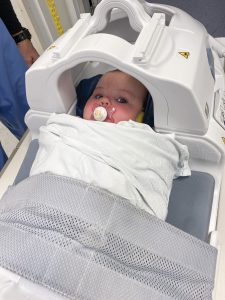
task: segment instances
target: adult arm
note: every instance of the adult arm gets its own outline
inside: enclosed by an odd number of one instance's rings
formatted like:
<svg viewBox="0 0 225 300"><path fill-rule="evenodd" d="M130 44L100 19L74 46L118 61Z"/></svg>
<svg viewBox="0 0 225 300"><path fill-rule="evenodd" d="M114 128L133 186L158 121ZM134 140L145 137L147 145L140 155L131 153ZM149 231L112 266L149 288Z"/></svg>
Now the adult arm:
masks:
<svg viewBox="0 0 225 300"><path fill-rule="evenodd" d="M0 16L5 24L8 30L14 39L19 36L23 32L23 28L17 17L15 13L12 5L10 1L11 0L2 0L1 3ZM36 50L33 46L31 41L29 41L31 40L27 38L16 43L25 61L28 65L29 66L31 66L34 61L39 57L39 55Z"/></svg>

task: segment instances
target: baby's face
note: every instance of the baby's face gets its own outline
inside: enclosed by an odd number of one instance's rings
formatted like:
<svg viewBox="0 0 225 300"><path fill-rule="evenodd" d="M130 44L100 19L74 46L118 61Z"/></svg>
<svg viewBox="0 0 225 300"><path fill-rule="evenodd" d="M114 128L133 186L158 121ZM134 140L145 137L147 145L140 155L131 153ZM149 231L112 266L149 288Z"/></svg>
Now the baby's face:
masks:
<svg viewBox="0 0 225 300"><path fill-rule="evenodd" d="M93 93L87 102L84 109L83 118L89 120L94 120L93 115L93 108L97 106L103 106L111 112L104 121L109 122L117 123L121 121L136 120L138 114L142 111L145 98L146 98L147 92L146 88L137 80L129 75L120 71L112 71L114 72L109 72L102 76L97 85Z"/></svg>

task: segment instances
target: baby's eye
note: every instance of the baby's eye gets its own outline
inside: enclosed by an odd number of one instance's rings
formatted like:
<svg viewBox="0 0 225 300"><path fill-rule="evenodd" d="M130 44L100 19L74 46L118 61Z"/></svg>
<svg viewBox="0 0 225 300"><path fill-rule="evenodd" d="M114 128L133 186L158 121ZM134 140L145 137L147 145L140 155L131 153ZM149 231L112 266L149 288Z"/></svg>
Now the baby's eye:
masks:
<svg viewBox="0 0 225 300"><path fill-rule="evenodd" d="M95 94L95 99L99 99L103 97L102 95L98 94L96 96Z"/></svg>
<svg viewBox="0 0 225 300"><path fill-rule="evenodd" d="M128 102L125 98L121 97L118 97L116 100L117 102L122 103L127 103Z"/></svg>

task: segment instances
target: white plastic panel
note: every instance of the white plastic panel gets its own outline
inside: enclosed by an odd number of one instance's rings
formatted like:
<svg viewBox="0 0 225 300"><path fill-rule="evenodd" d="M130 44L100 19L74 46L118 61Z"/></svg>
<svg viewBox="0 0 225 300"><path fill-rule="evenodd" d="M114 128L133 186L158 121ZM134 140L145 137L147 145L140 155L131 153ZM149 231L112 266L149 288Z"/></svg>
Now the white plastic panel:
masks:
<svg viewBox="0 0 225 300"><path fill-rule="evenodd" d="M68 0L60 1L62 0L54 0L50 1L40 0L20 0L22 1L11 0L16 13L21 23L24 27L28 27L32 34L32 40L34 44L40 54L55 40L59 37L58 27L65 32L72 26L76 23L80 15L80 7L82 10L82 1Z"/></svg>
<svg viewBox="0 0 225 300"><path fill-rule="evenodd" d="M221 90L220 90L216 92L215 97L214 117L221 127L222 126L225 130L225 92Z"/></svg>

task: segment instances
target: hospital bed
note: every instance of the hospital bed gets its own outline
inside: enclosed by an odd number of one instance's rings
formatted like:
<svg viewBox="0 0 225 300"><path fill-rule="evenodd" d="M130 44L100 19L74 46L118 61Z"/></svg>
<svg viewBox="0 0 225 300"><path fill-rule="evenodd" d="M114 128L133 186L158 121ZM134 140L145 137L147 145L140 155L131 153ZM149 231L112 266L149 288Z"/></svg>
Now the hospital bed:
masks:
<svg viewBox="0 0 225 300"><path fill-rule="evenodd" d="M32 137L27 153L15 180L15 184L19 184L29 176L29 171L38 149L38 138L40 126L44 125L52 112L76 114L77 98L76 88L82 79L89 78L115 68L128 72L142 82L150 91L152 98L154 110L154 129L161 133L174 133L177 140L188 146L190 154L190 164L193 174L187 178L175 179L170 198L167 222L194 237L210 245L215 246L217 231L217 218L221 186L224 168L224 112L225 108L224 75L224 61L225 47L222 40L211 38L203 26L184 12L174 7L164 5L147 3L143 1L113 1L103 0L97 7L93 16L86 14L82 15L80 20L65 34L52 44L31 68L26 72L26 89L30 109L26 115L26 122Z"/></svg>

